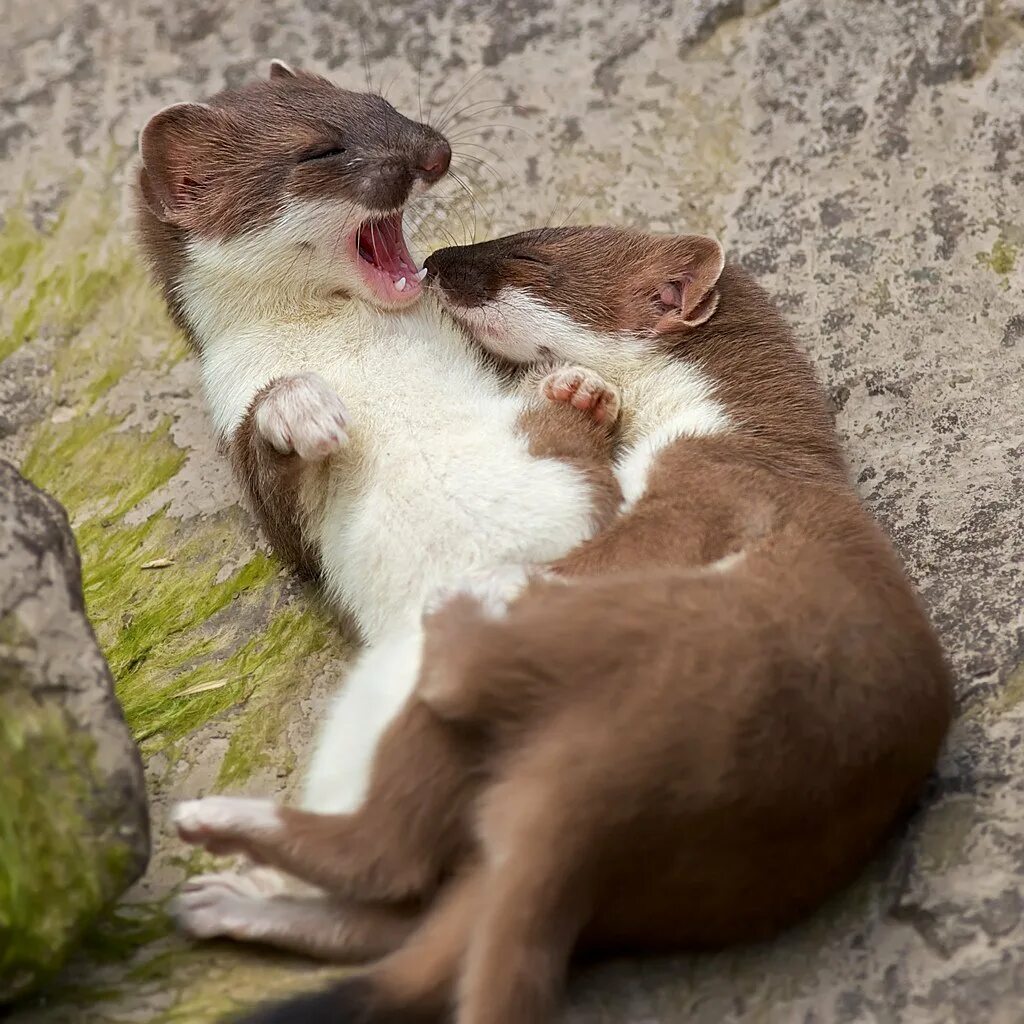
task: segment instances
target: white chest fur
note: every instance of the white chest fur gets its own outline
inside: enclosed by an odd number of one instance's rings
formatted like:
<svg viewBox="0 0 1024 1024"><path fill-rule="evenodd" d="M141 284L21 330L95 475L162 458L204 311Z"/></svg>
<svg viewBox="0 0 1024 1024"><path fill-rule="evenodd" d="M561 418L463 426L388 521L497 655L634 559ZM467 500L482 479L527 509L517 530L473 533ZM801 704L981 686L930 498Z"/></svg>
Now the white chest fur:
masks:
<svg viewBox="0 0 1024 1024"><path fill-rule="evenodd" d="M426 301L409 313L384 315L352 303L336 318L311 317L229 332L206 344L202 377L218 431L228 436L240 423L254 395L274 378L312 369L337 390L351 412L350 443L333 462L327 499L318 521L308 524L320 550L326 594L353 617L371 645L335 700L321 734L307 780L305 805L323 812L352 811L363 799L377 741L407 698L417 678L421 608L429 595L468 576L508 565L544 563L564 555L593 532L589 489L579 472L561 460L533 458L515 427L523 399L508 393L475 348Z"/></svg>
<svg viewBox="0 0 1024 1024"><path fill-rule="evenodd" d="M368 641L417 616L428 593L480 570L511 563L544 562L560 556L588 536L591 528L590 496L581 476L565 462L533 458L515 427L522 400L506 393L474 347L427 302L410 313L386 315L352 304L335 320L298 320L266 330L232 334L207 347L203 369L204 384L218 429L227 435L238 425L253 395L274 377L314 369L336 388L351 412L350 445L332 468L328 500L321 519L309 525L321 551L326 593L355 618Z"/></svg>

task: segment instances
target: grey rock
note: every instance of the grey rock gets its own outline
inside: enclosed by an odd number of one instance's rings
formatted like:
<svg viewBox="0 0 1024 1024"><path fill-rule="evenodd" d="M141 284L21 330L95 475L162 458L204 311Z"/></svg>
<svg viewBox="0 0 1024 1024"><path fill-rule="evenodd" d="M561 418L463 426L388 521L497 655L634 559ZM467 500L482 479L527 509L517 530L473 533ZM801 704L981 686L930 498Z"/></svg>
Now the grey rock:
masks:
<svg viewBox="0 0 1024 1024"><path fill-rule="evenodd" d="M0 1003L18 996L53 973L62 964L87 926L144 871L149 852L148 815L141 759L114 696L112 679L85 613L78 555L67 519L59 504L25 480L9 463L0 460L0 765Z"/></svg>

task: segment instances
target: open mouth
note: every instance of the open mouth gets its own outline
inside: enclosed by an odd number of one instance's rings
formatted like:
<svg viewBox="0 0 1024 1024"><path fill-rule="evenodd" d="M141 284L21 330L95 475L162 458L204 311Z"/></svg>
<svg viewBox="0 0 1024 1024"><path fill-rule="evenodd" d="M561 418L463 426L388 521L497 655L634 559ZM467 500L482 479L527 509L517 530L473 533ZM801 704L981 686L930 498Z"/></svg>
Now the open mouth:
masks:
<svg viewBox="0 0 1024 1024"><path fill-rule="evenodd" d="M399 211L378 219L364 221L356 230L354 238L358 266L366 282L384 303L390 306L408 303L419 296L427 270L418 268L408 249L404 236L402 224L403 212Z"/></svg>

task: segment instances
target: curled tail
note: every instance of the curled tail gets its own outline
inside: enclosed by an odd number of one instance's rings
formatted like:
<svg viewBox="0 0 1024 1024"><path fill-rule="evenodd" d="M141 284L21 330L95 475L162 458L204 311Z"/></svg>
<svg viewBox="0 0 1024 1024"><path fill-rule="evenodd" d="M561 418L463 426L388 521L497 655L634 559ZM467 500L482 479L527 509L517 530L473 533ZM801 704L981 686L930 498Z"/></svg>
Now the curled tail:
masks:
<svg viewBox="0 0 1024 1024"><path fill-rule="evenodd" d="M237 1020L237 1024L342 1024L411 1024L419 1019L415 1016L398 1014L397 1010L388 1010L381 1003L371 975L365 974L345 980L328 988L262 1006Z"/></svg>

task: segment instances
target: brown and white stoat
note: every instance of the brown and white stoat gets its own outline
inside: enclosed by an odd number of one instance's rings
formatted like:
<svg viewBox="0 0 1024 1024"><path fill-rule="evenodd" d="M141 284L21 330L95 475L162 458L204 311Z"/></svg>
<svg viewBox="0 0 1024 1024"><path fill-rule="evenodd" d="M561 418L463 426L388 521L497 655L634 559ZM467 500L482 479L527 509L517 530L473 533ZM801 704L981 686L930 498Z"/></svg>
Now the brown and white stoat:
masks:
<svg viewBox="0 0 1024 1024"><path fill-rule="evenodd" d="M136 206L140 241L172 314L196 350L213 426L268 537L282 557L317 574L332 605L356 625L367 646L328 709L306 778L303 806L320 812L355 812L364 796L377 741L403 706L419 675L424 601L468 578L548 562L569 553L614 512L618 492L591 469L607 462L618 398L591 370L555 367L547 380L511 381L432 297L423 294L423 276L403 238L403 206L445 176L452 152L438 131L404 117L380 97L343 90L318 76L275 62L268 79L221 92L204 103L178 103L155 114L142 130ZM193 881L176 908L183 927L197 936L248 934L283 879L264 873L224 873ZM580 403L598 402L609 413L603 426L570 405L545 401L542 387L570 387Z"/></svg>
<svg viewBox="0 0 1024 1024"><path fill-rule="evenodd" d="M704 383L700 407L654 402L661 423L606 468L625 496L622 513L612 524L521 586L473 585L453 594L426 618L423 663L415 692L378 747L366 800L355 815L321 816L257 801L217 798L192 804L179 821L185 839L210 848L242 854L323 887L340 899L337 933L317 936L324 954L343 954L345 928L376 931L391 955L329 989L254 1011L247 1024L456 1021L460 1024L542 1024L553 1017L572 950L701 948L767 936L803 915L855 875L918 794L935 760L951 716L951 681L940 647L891 547L850 488L821 389L777 310L744 272L719 260L711 243L599 228L540 230L434 254L426 264L444 305L490 350L520 363L551 358L583 363L621 386L625 412L641 418L657 383L688 374Z"/></svg>

